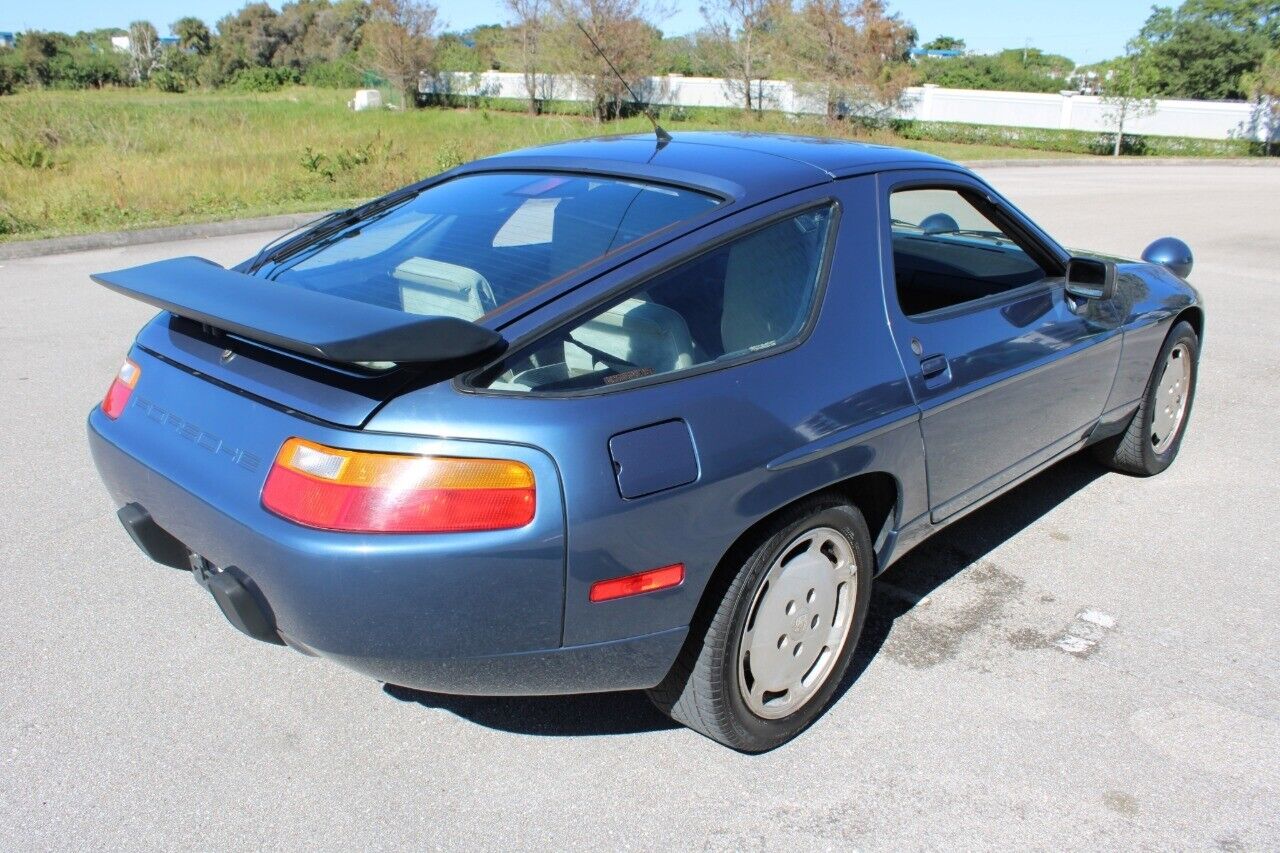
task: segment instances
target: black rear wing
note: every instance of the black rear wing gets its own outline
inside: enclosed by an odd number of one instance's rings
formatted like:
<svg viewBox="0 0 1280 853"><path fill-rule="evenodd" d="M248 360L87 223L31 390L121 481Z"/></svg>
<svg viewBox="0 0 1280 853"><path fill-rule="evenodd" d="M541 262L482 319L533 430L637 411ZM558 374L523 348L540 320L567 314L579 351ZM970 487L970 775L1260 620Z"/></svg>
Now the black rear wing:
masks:
<svg viewBox="0 0 1280 853"><path fill-rule="evenodd" d="M118 292L186 318L241 337L309 357L340 363L383 362L414 364L469 361L501 350L506 343L498 333L457 317L416 315L276 282L230 270L200 257L182 257L90 276L95 281Z"/></svg>

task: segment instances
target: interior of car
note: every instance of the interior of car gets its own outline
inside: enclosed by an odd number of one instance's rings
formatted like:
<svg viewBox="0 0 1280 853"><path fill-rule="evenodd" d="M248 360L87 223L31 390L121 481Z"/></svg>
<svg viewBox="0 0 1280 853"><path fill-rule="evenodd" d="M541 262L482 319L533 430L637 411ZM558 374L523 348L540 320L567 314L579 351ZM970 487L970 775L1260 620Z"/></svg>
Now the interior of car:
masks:
<svg viewBox="0 0 1280 853"><path fill-rule="evenodd" d="M772 347L797 335L807 319L822 259L831 211L825 207L774 223L664 272L635 292L508 359L488 387L500 390L570 391L600 387L723 360Z"/></svg>
<svg viewBox="0 0 1280 853"><path fill-rule="evenodd" d="M924 314L1031 284L1044 278L1044 271L1019 248L994 246L975 240L946 236L895 232L893 239L895 278L901 309L908 315Z"/></svg>
<svg viewBox="0 0 1280 853"><path fill-rule="evenodd" d="M545 283L633 241L720 204L719 199L698 192L626 180L570 175L488 173L461 177L429 189L401 205L368 218L270 269L265 275L275 281L415 314L451 316L473 321Z"/></svg>
<svg viewBox="0 0 1280 853"><path fill-rule="evenodd" d="M901 310L909 316L926 314L1032 284L1045 278L1046 272L1001 229L956 190L925 188L901 190L891 195L892 237L895 284Z"/></svg>

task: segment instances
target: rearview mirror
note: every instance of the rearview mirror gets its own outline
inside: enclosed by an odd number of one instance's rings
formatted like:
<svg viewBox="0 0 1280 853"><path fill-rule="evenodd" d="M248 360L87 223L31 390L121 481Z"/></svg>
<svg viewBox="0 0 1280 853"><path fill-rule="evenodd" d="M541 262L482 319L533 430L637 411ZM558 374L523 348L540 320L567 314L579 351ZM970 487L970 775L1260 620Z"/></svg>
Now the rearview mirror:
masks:
<svg viewBox="0 0 1280 853"><path fill-rule="evenodd" d="M1110 299L1114 295L1116 278L1116 266L1114 262L1084 257L1073 257L1068 261L1066 275L1066 289L1069 294L1084 299Z"/></svg>

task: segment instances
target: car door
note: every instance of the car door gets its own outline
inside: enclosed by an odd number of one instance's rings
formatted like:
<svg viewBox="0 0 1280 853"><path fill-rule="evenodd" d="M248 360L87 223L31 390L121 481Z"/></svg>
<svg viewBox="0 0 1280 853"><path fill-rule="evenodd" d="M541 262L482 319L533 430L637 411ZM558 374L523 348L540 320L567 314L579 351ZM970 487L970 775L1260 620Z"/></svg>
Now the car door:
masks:
<svg viewBox="0 0 1280 853"><path fill-rule="evenodd" d="M880 176L881 227L886 305L891 327L918 407L926 450L931 517L938 523L1079 442L1100 417L1117 368L1121 340L1117 326L1097 321L1100 313L1064 291L1065 253L984 184L960 172L922 171L885 173Z"/></svg>

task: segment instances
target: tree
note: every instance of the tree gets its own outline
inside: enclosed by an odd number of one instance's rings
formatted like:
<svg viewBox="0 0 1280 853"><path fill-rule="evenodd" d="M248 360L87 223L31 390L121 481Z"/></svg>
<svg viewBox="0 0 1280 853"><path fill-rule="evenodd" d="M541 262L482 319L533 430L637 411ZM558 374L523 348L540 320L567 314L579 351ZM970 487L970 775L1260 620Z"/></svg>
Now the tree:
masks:
<svg viewBox="0 0 1280 853"><path fill-rule="evenodd" d="M25 80L26 69L22 66L16 50L8 47L0 49L0 96L9 95L15 93Z"/></svg>
<svg viewBox="0 0 1280 853"><path fill-rule="evenodd" d="M317 64L339 60L359 47L362 26L370 14L367 5L359 0L344 0L332 4L327 0L299 0L281 6L280 12L271 25L271 30L278 42L271 58L272 65L304 71Z"/></svg>
<svg viewBox="0 0 1280 853"><path fill-rule="evenodd" d="M52 84L63 87L86 88L101 88L108 85L127 85L132 81L131 58L124 55L113 49L108 49L76 39L75 43L60 51L52 61L50 67Z"/></svg>
<svg viewBox="0 0 1280 853"><path fill-rule="evenodd" d="M963 52L966 48L966 43L964 39L945 35L940 35L922 46L924 50L947 51L959 51Z"/></svg>
<svg viewBox="0 0 1280 853"><path fill-rule="evenodd" d="M276 26L278 13L265 2L247 4L235 14L225 16L218 23L218 54L222 64L224 74L229 75L242 68L269 66L283 41L282 36Z"/></svg>
<svg viewBox="0 0 1280 853"><path fill-rule="evenodd" d="M1139 38L1129 41L1124 56L1112 62L1106 72L1102 102L1107 113L1116 126L1113 156L1119 156L1122 151L1126 121L1152 113L1156 107L1155 94L1158 84L1158 77L1145 44Z"/></svg>
<svg viewBox="0 0 1280 853"><path fill-rule="evenodd" d="M781 0L709 0L699 9L706 23L705 39L714 45L711 55L730 93L741 100L745 111L762 106L757 103L753 105L752 84L767 77L768 36L783 11Z"/></svg>
<svg viewBox="0 0 1280 853"><path fill-rule="evenodd" d="M476 75L490 68L464 33L444 32L437 37L435 45L435 64L442 70L453 72L468 72Z"/></svg>
<svg viewBox="0 0 1280 853"><path fill-rule="evenodd" d="M993 55L968 55L950 58L921 58L916 65L924 81L948 88L1055 93L1063 88L1065 79L1075 67L1074 62L1065 56L1046 54L1035 48L1005 50Z"/></svg>
<svg viewBox="0 0 1280 853"><path fill-rule="evenodd" d="M52 32L34 31L25 31L18 36L16 48L21 65L26 68L26 82L30 85L46 86L53 82L53 64L60 51L69 46L69 39L65 34Z"/></svg>
<svg viewBox="0 0 1280 853"><path fill-rule="evenodd" d="M661 34L646 22L665 16L665 9L654 6L645 0L553 0L560 17L555 34L564 67L572 73L581 88L585 89L597 121L609 120L620 116L630 96L592 44L591 39L603 50L625 80L636 82L653 68L653 61Z"/></svg>
<svg viewBox="0 0 1280 853"><path fill-rule="evenodd" d="M501 66L500 56L505 46L508 36L504 26L497 24L486 24L473 27L464 33L464 38L469 41L479 60L484 70L499 70Z"/></svg>
<svg viewBox="0 0 1280 853"><path fill-rule="evenodd" d="M191 16L186 16L170 24L170 31L172 35L178 38L178 48L203 56L209 53L213 45L213 36L206 24L199 18Z"/></svg>
<svg viewBox="0 0 1280 853"><path fill-rule="evenodd" d="M154 25L147 20L131 22L129 29L130 77L136 84L148 80L151 72L158 67L160 56L160 45L158 33Z"/></svg>
<svg viewBox="0 0 1280 853"><path fill-rule="evenodd" d="M11 88L23 82L33 86L54 86L72 88L96 88L108 85L127 85L135 80L131 72L132 56L117 51L111 46L110 37L127 32L117 29L78 32L75 36L54 32L27 31L18 36L16 46L10 49L0 49L4 67L0 90Z"/></svg>
<svg viewBox="0 0 1280 853"><path fill-rule="evenodd" d="M328 0L300 0L296 2L283 4L271 27L278 41L270 63L277 67L285 67L302 70L310 63L333 57L323 56L324 48L319 43L317 21L320 15L329 9Z"/></svg>
<svg viewBox="0 0 1280 853"><path fill-rule="evenodd" d="M717 76L721 74L723 66L719 58L708 49L711 45L708 35L705 31L694 35L664 36L657 48L657 63L654 70L660 74L678 74L688 76Z"/></svg>
<svg viewBox="0 0 1280 853"><path fill-rule="evenodd" d="M1264 131L1265 148L1268 155L1273 153L1276 136L1280 131L1280 50L1271 49L1264 57L1257 71L1246 73L1242 79L1241 86L1255 102L1255 115L1259 128Z"/></svg>
<svg viewBox="0 0 1280 853"><path fill-rule="evenodd" d="M1216 100L1245 98L1247 93L1240 86L1243 74L1257 70L1268 48L1280 47L1280 4L1272 0L1187 0L1176 9L1156 6L1138 35L1155 77L1156 94L1171 97Z"/></svg>
<svg viewBox="0 0 1280 853"><path fill-rule="evenodd" d="M370 52L375 68L403 94L406 105L416 103L420 74L432 68L435 55L437 8L424 0L373 0L370 7L370 18L364 29L363 40Z"/></svg>
<svg viewBox="0 0 1280 853"><path fill-rule="evenodd" d="M547 28L548 0L505 0L506 7L511 16L510 22L518 55L518 66L523 77L527 100L528 112L532 115L541 111L541 100L539 95L543 82L539 74L543 61L543 43Z"/></svg>
<svg viewBox="0 0 1280 853"><path fill-rule="evenodd" d="M876 121L883 118L898 101L913 74L906 60L915 38L915 30L896 15L888 15L881 0L805 0L788 33L789 47L796 62L799 79L816 88L825 101L828 118L855 116Z"/></svg>

